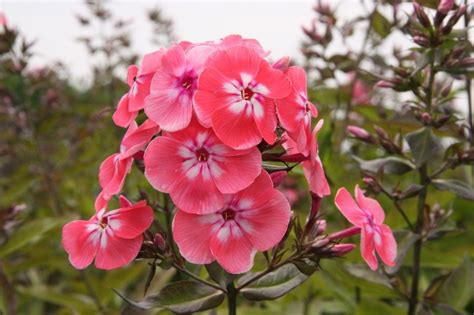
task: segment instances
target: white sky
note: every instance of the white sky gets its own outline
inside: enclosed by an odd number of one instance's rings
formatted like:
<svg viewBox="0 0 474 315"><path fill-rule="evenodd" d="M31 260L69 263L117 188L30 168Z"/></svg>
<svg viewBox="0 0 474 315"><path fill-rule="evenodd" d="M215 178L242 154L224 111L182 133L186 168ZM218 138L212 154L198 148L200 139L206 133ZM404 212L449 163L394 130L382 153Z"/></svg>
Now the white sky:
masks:
<svg viewBox="0 0 474 315"><path fill-rule="evenodd" d="M176 33L179 39L194 41L216 40L230 34L238 33L246 37L258 39L266 50L270 50L274 59L286 55L294 57L299 56L299 46L303 36L300 25L310 22L313 16L312 7L316 1L310 0L298 1L255 1L251 2L221 1L217 2L193 1L110 1L109 6L116 16L133 19L132 31L136 34L133 38L133 47L141 54L157 49L151 43L151 26L145 15L146 10L158 5L163 9L163 13L174 21ZM75 13L85 12L85 5L80 0L44 1L0 0L0 10L6 14L10 25L16 25L30 39L36 39L35 51L39 56L33 61L37 66L58 59L66 63L75 77L84 78L90 69L85 48L74 39L85 33L74 17ZM355 4L358 0L350 0Z"/></svg>

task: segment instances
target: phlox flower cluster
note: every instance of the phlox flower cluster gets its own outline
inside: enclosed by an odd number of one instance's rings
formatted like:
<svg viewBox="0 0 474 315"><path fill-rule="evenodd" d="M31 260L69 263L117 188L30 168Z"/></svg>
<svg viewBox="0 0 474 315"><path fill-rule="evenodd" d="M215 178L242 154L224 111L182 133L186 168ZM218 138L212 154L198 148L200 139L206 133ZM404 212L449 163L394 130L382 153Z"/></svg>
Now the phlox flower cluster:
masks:
<svg viewBox="0 0 474 315"><path fill-rule="evenodd" d="M63 243L73 266L80 269L88 266L95 259L96 268L110 269L122 266L133 260L139 252L144 233L153 222L153 211L143 200L134 204L120 196L120 209L105 211L112 197L121 193L125 180L136 160L143 160L145 177L154 189L169 195L176 209L172 230L173 237L182 256L191 263L206 264L216 261L229 273L242 273L251 269L255 252L268 250L280 242L287 230L291 214L289 202L279 190L264 166L265 156L273 156L272 161L301 163L310 191L321 198L331 193L319 155L316 137L323 124L322 119L312 128L312 122L318 115L317 109L308 99L306 73L301 67L289 66L289 58L283 58L271 64L268 54L255 39L245 39L237 35L231 35L220 40L201 43L181 42L146 55L139 66L132 65L128 69L127 82L130 89L120 100L112 118L116 125L126 129L118 151L105 159L99 168L99 182L101 189L95 204L96 212L89 221L73 221L63 228ZM353 224L361 227L372 246L364 246L364 257L374 266L373 243L385 262L393 262L393 250L380 250L380 244L391 240L379 214L373 215L360 209L374 205L360 197L358 206L349 202L346 194L340 193L338 206ZM352 205L362 215L352 214Z"/></svg>

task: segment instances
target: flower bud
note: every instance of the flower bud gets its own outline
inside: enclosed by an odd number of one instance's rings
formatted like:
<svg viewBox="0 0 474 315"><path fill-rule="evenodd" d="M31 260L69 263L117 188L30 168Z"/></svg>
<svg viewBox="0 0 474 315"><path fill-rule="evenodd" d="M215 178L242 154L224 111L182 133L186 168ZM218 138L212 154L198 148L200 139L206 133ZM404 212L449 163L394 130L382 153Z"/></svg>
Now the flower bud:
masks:
<svg viewBox="0 0 474 315"><path fill-rule="evenodd" d="M447 15L448 13L452 8L454 4L454 0L441 0L438 6L437 11L438 12L442 14Z"/></svg>
<svg viewBox="0 0 474 315"><path fill-rule="evenodd" d="M322 248L326 246L330 243L330 240L326 238L322 238L324 239L319 239L314 241L311 245L312 248Z"/></svg>
<svg viewBox="0 0 474 315"><path fill-rule="evenodd" d="M381 88L393 88L394 86L395 85L391 82L385 80L381 80L377 82L375 86Z"/></svg>
<svg viewBox="0 0 474 315"><path fill-rule="evenodd" d="M327 225L327 224L326 220L319 220L316 222L317 230L317 235L321 235L322 234L326 231Z"/></svg>
<svg viewBox="0 0 474 315"><path fill-rule="evenodd" d="M343 256L352 251L356 246L357 245L351 244L335 244L331 249L331 253L335 256Z"/></svg>
<svg viewBox="0 0 474 315"><path fill-rule="evenodd" d="M356 227L354 226L349 228L333 233L331 233L328 237L328 239L332 241L334 240L338 240L350 237L354 235L360 234L361 230L360 227Z"/></svg>
<svg viewBox="0 0 474 315"><path fill-rule="evenodd" d="M273 68L284 72L288 69L290 60L288 56L284 56L272 64L272 66Z"/></svg>
<svg viewBox="0 0 474 315"><path fill-rule="evenodd" d="M429 28L431 23L430 22L429 18L421 6L416 2L414 2L413 5L415 14L418 20L425 28Z"/></svg>
<svg viewBox="0 0 474 315"><path fill-rule="evenodd" d="M430 42L426 37L422 36L414 36L413 39L414 42L419 45L423 47L428 47L430 46Z"/></svg>
<svg viewBox="0 0 474 315"><path fill-rule="evenodd" d="M368 142L372 142L373 139L371 135L364 129L356 126L350 125L346 128L347 132L355 138Z"/></svg>
<svg viewBox="0 0 474 315"><path fill-rule="evenodd" d="M155 246L162 251L164 251L166 248L166 243L162 235L158 233L157 232L154 236L154 240L153 241Z"/></svg>
<svg viewBox="0 0 474 315"><path fill-rule="evenodd" d="M430 124L432 120L432 118L430 114L426 112L423 112L420 117L420 120L426 125Z"/></svg>
<svg viewBox="0 0 474 315"><path fill-rule="evenodd" d="M287 176L287 172L285 171L278 171L270 174L273 183L273 187L276 187L280 185L284 180Z"/></svg>
<svg viewBox="0 0 474 315"><path fill-rule="evenodd" d="M442 32L444 35L449 34L454 26L458 21L464 14L466 12L467 8L463 3L462 5L460 5L457 11L451 17L448 21L445 26L442 30Z"/></svg>

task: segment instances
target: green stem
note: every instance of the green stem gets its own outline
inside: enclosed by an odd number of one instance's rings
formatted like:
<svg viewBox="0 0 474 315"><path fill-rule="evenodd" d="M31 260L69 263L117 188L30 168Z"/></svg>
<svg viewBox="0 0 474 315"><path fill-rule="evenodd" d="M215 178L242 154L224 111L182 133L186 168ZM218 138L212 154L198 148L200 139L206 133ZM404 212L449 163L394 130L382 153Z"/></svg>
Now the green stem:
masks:
<svg viewBox="0 0 474 315"><path fill-rule="evenodd" d="M421 255L423 241L422 236L416 242L414 246L414 251L412 271L412 283L409 301L408 315L415 315L418 299L419 279L420 275ZM427 173L427 167L425 163L420 169L420 184L424 187L420 193L418 201L417 214L417 219L415 229L415 233L421 236L422 232L424 223L424 211L427 193L427 184L429 180Z"/></svg>
<svg viewBox="0 0 474 315"><path fill-rule="evenodd" d="M236 304L237 293L238 293L233 283L234 282L232 282L227 285L228 310L228 315L236 315L237 303Z"/></svg>

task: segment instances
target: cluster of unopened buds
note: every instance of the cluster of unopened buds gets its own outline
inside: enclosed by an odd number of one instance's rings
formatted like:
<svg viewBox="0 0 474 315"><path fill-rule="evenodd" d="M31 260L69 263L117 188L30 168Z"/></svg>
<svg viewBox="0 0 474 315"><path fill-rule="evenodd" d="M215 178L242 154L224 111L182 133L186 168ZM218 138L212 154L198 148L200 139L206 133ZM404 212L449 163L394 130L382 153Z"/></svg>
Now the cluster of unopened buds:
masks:
<svg viewBox="0 0 474 315"><path fill-rule="evenodd" d="M116 125L127 129L117 152L106 158L99 167L99 182L102 189L96 200L95 213L91 219L69 222L63 229L63 245L73 266L79 269L86 268L95 259L96 268L111 269L126 265L136 257L154 219L153 209L144 200L134 203L120 195L120 208L106 212L111 197L121 194L125 180L135 161L143 165L145 177L154 189L168 195L176 208L171 233L182 257L190 263L207 264L216 261L229 273L242 273L251 269L256 252L270 250L285 237L292 215L290 203L276 187L295 165L301 165L313 198L317 200L329 195L330 190L319 155L316 137L323 124L321 119L312 129L312 119L318 116L317 108L308 100L306 73L302 68L290 65L287 57L270 64L268 54L256 40L230 35L216 42L193 43L185 42L145 55L140 66L129 66L127 79L130 90L121 99L113 116ZM309 246L323 254L342 256L354 248L353 244L336 244L340 239L362 233L362 255L372 269L377 268L376 251L385 264L393 265L396 254L396 244L390 228L383 224L384 212L377 201L364 196L357 186L355 202L345 188L338 190L335 202L342 213L355 227L330 235L325 234L325 223L316 216L317 210L313 211L307 221L305 237ZM163 238L158 235L155 242L165 246Z"/></svg>

